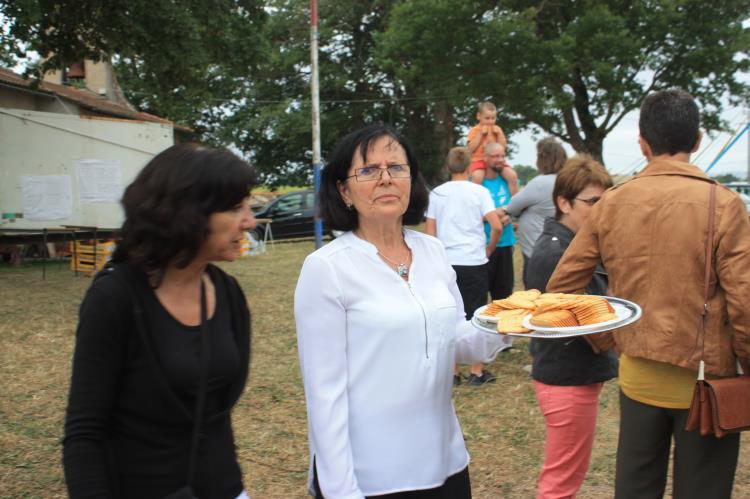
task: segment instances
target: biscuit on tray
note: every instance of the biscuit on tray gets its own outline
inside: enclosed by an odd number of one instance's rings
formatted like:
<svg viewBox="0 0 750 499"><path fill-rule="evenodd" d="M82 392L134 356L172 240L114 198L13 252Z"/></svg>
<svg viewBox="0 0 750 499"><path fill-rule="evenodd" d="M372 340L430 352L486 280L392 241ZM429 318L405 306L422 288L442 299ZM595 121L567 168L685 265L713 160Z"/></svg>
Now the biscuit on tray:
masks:
<svg viewBox="0 0 750 499"><path fill-rule="evenodd" d="M515 309L513 310L505 310L500 312L496 315L497 319L497 331L500 333L526 333L531 331L522 325L523 318L527 315L529 311L525 309Z"/></svg>
<svg viewBox="0 0 750 499"><path fill-rule="evenodd" d="M559 309L534 314L529 322L533 325L543 327L574 327L580 325L572 311L563 309Z"/></svg>
<svg viewBox="0 0 750 499"><path fill-rule="evenodd" d="M533 314L530 323L536 326L550 328L572 327L596 324L612 320L617 318L614 310L606 298L597 296L557 293L542 293L535 289L521 291L516 291L506 298L501 300L495 300L484 308L480 316L497 319L497 332L520 333L531 332L521 324L526 315Z"/></svg>
<svg viewBox="0 0 750 499"><path fill-rule="evenodd" d="M616 318L614 310L606 299L598 297L587 296L585 300L579 301L571 310L575 315L578 321L582 325L588 325L595 324L611 320Z"/></svg>

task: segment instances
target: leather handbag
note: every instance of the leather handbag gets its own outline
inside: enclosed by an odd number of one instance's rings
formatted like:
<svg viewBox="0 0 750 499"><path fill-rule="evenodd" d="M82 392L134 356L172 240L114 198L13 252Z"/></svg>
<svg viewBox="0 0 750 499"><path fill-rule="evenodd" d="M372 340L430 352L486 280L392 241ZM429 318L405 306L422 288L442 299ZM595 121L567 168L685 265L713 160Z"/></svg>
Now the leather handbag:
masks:
<svg viewBox="0 0 750 499"><path fill-rule="evenodd" d="M706 261L704 287L704 303L699 332L701 344L701 355L697 381L695 386L685 430L690 431L699 430L702 437L712 435L720 439L728 434L750 429L750 376L744 375L738 363L738 376L730 378L705 380L704 348L705 344L706 324L708 316L708 296L715 223L715 199L716 183L711 183L709 199L709 217L708 236L706 244Z"/></svg>

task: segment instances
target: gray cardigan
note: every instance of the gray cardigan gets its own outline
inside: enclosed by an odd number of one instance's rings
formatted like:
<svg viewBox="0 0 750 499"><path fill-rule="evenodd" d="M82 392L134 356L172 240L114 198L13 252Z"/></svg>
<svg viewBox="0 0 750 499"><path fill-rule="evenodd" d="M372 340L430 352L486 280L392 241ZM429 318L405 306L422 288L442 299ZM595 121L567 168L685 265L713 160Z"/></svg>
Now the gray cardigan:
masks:
<svg viewBox="0 0 750 499"><path fill-rule="evenodd" d="M542 232L545 218L554 217L555 213L555 208L552 198L552 194L556 177L556 173L536 176L521 190L512 198L508 205L504 207L505 211L511 215L519 217L517 233L522 252L528 259L531 255L535 244Z"/></svg>

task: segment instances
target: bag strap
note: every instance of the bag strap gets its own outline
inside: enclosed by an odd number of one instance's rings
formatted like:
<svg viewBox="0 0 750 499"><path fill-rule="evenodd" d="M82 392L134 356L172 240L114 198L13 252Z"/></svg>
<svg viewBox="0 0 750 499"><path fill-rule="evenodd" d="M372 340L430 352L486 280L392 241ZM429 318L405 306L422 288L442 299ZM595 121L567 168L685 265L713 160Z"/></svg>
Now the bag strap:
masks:
<svg viewBox="0 0 750 499"><path fill-rule="evenodd" d="M205 286L203 276L201 276L201 295L200 299L201 305L201 316L200 333L201 341L199 385L195 405L195 413L191 441L187 478L186 482L188 486L192 486L192 481L197 459L196 460L198 446L201 434L200 430L202 423L207 386L208 371L210 359L209 325L207 319L207 310Z"/></svg>
<svg viewBox="0 0 750 499"><path fill-rule="evenodd" d="M709 196L709 203L708 232L705 249L705 254L704 291L703 295L704 303L701 313L701 324L700 328L701 340L701 355L699 365L698 380L705 380L705 371L704 352L706 329L706 325L708 318L708 299L710 275L713 261L713 244L715 228L715 202L716 184L711 182Z"/></svg>

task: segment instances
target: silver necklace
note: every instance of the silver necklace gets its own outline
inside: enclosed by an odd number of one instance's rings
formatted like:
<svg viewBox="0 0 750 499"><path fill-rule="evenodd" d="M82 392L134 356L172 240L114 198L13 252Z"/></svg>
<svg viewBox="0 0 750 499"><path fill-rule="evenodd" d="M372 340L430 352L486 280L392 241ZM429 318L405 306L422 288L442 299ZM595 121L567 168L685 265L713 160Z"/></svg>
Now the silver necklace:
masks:
<svg viewBox="0 0 750 499"><path fill-rule="evenodd" d="M406 263L398 263L394 261L387 257L378 250L378 255L385 260L396 267L396 271L399 276L403 278L408 278L409 269Z"/></svg>
<svg viewBox="0 0 750 499"><path fill-rule="evenodd" d="M387 262L392 265L396 267L396 271L399 276L407 280L409 273L409 268L406 262L400 263L394 261L387 257L378 250L376 246L360 233L355 232L356 235L376 247L376 251L379 256ZM407 255L407 262L411 255L411 251L410 249Z"/></svg>

